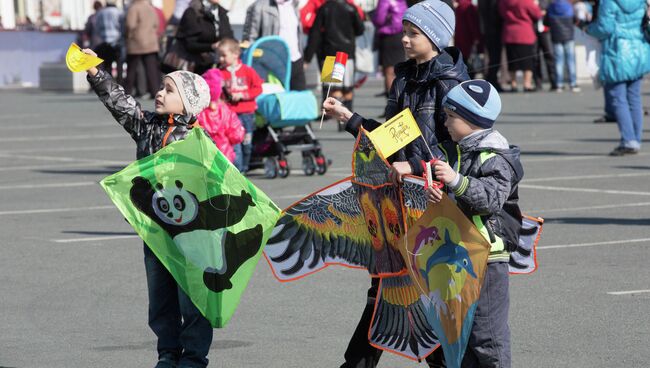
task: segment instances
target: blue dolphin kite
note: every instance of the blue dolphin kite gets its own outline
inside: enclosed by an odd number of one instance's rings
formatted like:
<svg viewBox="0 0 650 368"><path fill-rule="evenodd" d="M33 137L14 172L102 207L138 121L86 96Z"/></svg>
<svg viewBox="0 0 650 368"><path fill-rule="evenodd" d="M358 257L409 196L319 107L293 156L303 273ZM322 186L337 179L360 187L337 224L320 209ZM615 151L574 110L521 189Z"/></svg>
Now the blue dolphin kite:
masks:
<svg viewBox="0 0 650 368"><path fill-rule="evenodd" d="M460 273L461 269L465 269L467 273L476 279L477 277L473 269L473 266L467 250L463 247L451 241L448 230L445 230L445 241L434 253L428 260L426 266L426 275L436 265L445 263L451 265L457 265L455 272Z"/></svg>

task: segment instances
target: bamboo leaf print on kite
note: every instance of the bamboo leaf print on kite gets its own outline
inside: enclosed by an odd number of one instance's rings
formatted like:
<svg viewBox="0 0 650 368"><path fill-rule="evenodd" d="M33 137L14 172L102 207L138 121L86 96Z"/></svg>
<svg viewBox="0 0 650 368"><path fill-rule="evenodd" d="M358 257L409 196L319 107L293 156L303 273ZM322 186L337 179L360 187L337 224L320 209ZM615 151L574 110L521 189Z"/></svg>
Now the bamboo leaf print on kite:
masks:
<svg viewBox="0 0 650 368"><path fill-rule="evenodd" d="M261 250L269 236L279 215L279 209L268 197L239 173L209 139L201 129L193 129L185 140L172 143L156 153L131 164L121 171L104 179L101 184L123 215L172 275L179 285L214 327L223 327L232 316L261 255Z"/></svg>

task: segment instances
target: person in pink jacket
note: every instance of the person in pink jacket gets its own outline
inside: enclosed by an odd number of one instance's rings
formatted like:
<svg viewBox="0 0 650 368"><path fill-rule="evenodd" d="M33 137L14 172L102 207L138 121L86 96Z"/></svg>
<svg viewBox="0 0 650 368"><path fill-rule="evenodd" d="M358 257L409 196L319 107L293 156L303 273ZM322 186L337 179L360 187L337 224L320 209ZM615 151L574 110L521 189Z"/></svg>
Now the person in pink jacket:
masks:
<svg viewBox="0 0 650 368"><path fill-rule="evenodd" d="M541 19L543 15L541 10L538 5L537 0L501 0L499 3L499 12L503 20L503 24L502 37L505 44L512 89L516 92L517 88L515 75L516 71L521 70L524 72L524 91L530 92L534 91L532 81L535 56L535 45L537 37L534 28L537 20Z"/></svg>
<svg viewBox="0 0 650 368"><path fill-rule="evenodd" d="M235 159L235 152L232 146L242 143L245 134L245 130L236 113L231 110L225 102L221 100L222 90L222 82L223 78L220 70L216 69L208 69L202 76L206 81L210 89L210 94L211 100L210 105L197 116L198 122L211 137L221 152L233 163Z"/></svg>

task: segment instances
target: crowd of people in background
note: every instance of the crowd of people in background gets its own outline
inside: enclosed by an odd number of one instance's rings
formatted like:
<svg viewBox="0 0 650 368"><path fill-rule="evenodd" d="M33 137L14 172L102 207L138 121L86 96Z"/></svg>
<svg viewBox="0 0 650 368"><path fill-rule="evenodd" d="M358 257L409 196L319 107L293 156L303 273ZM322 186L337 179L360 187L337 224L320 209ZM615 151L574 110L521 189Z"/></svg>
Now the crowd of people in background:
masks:
<svg viewBox="0 0 650 368"><path fill-rule="evenodd" d="M640 97L640 80L650 69L646 49L648 42L637 36L630 38L621 31L627 27L638 30L647 7L645 0L447 0L447 4L454 8L457 25L453 43L460 50L470 76L481 75L500 92L534 92L542 90L546 79L550 91L561 92L565 91L580 92L576 67L575 38L578 31L602 41L602 62L598 82L604 87L605 115L594 122L618 122L623 142L612 154L635 153L640 147L640 130L643 114ZM181 49L193 61L190 70L200 75L219 65L219 44L223 39L235 39L227 11L215 0L178 0L173 14L167 23L161 9L153 6L149 0L132 0L124 10L116 8L114 0L105 0L105 4L98 0L93 6L94 12L88 19L82 38L85 47L93 48L104 61L103 68L110 71L128 92L138 97L153 98L160 83L161 72L166 73L179 69L179 65L165 62L169 49ZM401 19L406 9L419 1L415 0L377 0L375 8L366 13L354 0L308 0L299 8L294 0L257 0L248 7L240 43L244 48L261 37L272 35L280 36L289 46L291 57L291 90L307 89L305 71L314 58L320 70L326 56L342 51L350 55L343 84L323 85L322 96L332 86L331 94L352 110L354 89L361 84L355 74L356 38L369 29L363 25L372 23L373 35L372 49L378 56L377 64L384 80L384 92L380 94L387 97L395 77L394 65L407 60L402 48L403 29ZM629 50L639 54L638 59L620 54ZM622 44L634 46L630 49L622 48Z"/></svg>
<svg viewBox="0 0 650 368"><path fill-rule="evenodd" d="M422 136L388 157L391 179L396 185L405 174L424 175L426 161L438 180L442 180L463 213L488 235L491 245L486 275L476 309L481 317L474 320L462 367L496 366L510 367L508 252L518 245L520 237L506 238L509 224L504 220L505 204L516 206L519 196L517 187L522 175L519 149L493 128L502 108L499 92L519 92L518 73L522 74L523 93L542 90L542 75L547 74L551 91L563 92L565 86L574 93L581 92L577 83L574 39L577 27L601 43L599 81L604 87L607 114L618 123L621 139L610 155L621 156L640 152L642 131L641 80L650 70L650 28L645 35L648 0L600 0L596 3L567 0L487 0L429 1L379 0L375 9L367 14L352 0L309 0L301 10L293 0L257 0L248 7L241 40L236 40L225 9L215 0L179 1L168 28L162 15L148 0L132 0L125 12L115 7L115 0L107 0L105 8L98 4L89 20L83 41L105 60L104 66L88 69L88 81L99 98L137 142L138 158L146 157L174 141L181 140L199 123L243 174L249 169L257 97L262 91L262 80L255 70L241 61L241 50L263 36L277 35L287 44L291 65L290 90L306 89L305 70L315 56L320 70L326 57L341 51L348 54L345 77L323 104L323 112L344 123L346 131L354 135L380 127L382 122L362 116L352 109L358 36L364 34L366 21L373 23L375 44L385 82L386 106L383 117L390 118L407 108L411 110ZM145 245L145 259L149 291L149 324L158 338L158 367L206 367L213 330ZM379 288L378 278L373 278L367 294L367 304L345 352L342 368L377 366L383 351L370 344L368 334ZM129 94L156 98L155 111L146 113ZM429 367L447 366L440 348L425 359ZM433 203L441 200L443 191L431 185L426 196ZM482 74L486 80L470 80L470 74ZM87 47L84 52L94 56L95 52ZM160 90L161 71L166 73ZM126 60L126 79L121 73ZM146 82L138 88L138 77ZM506 69L501 68L504 53Z"/></svg>

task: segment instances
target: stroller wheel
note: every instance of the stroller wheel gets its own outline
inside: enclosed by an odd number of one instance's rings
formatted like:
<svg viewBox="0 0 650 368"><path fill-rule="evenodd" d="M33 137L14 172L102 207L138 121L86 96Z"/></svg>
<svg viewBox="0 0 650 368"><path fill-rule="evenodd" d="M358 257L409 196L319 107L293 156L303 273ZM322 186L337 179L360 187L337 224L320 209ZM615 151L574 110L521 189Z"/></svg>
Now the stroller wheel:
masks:
<svg viewBox="0 0 650 368"><path fill-rule="evenodd" d="M264 161L264 171L265 177L269 179L273 179L277 177L280 167L277 158L273 157L267 157Z"/></svg>
<svg viewBox="0 0 650 368"><path fill-rule="evenodd" d="M278 161L277 161L279 165L278 174L281 178L285 178L289 176L290 172L290 168L287 161L285 160L280 160Z"/></svg>
<svg viewBox="0 0 650 368"><path fill-rule="evenodd" d="M324 175L327 171L328 161L322 154L318 154L320 155L315 156L316 172L320 175Z"/></svg>
<svg viewBox="0 0 650 368"><path fill-rule="evenodd" d="M313 154L307 154L303 156L302 167L304 174L308 176L311 176L315 174L317 167L316 159Z"/></svg>

